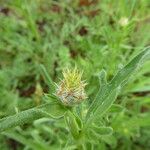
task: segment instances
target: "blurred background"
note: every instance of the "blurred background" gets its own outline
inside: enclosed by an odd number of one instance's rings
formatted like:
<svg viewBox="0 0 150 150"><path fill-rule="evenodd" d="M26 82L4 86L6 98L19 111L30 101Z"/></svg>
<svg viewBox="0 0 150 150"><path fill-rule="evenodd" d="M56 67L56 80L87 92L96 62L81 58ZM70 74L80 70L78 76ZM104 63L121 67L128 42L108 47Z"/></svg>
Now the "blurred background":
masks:
<svg viewBox="0 0 150 150"><path fill-rule="evenodd" d="M103 67L107 72L107 78L109 82L112 79L113 75L132 58L150 44L150 1L146 0L63 0L0 0L0 118L13 114L19 111L43 104L42 94L50 92L40 73L39 65L43 63L54 82L59 82L63 68L76 66L85 73L83 75L88 84L86 89L89 99L87 105L92 101L99 87L98 74ZM102 139L99 144L95 149L113 149L126 150L130 149L137 150L146 150L150 149L150 122L149 118L150 114L150 68L149 70L150 61L148 61L136 74L122 91L115 103L120 109L107 115L110 121L106 122L114 128L114 134L111 138ZM10 132L0 135L0 150L37 150L62 149L66 143L68 131L65 129L65 125L60 120L60 122L44 118L25 125L21 127L18 127Z"/></svg>

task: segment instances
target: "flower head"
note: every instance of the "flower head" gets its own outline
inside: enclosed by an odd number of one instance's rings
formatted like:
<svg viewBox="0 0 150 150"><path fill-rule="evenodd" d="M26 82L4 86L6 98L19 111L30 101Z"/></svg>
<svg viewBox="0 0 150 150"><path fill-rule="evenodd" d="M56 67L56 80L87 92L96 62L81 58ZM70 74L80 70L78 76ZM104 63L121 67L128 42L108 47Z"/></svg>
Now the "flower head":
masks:
<svg viewBox="0 0 150 150"><path fill-rule="evenodd" d="M128 25L129 23L129 21L127 17L122 17L119 21L120 26L124 27Z"/></svg>
<svg viewBox="0 0 150 150"><path fill-rule="evenodd" d="M81 72L75 68L74 69L70 70L72 69L65 69L63 72L63 78L59 84L60 85L57 85L56 95L60 98L61 102L65 105L70 106L77 104L81 102L85 99L87 98L85 91L85 89L84 89L86 85L85 81L83 81L81 80L82 76L82 72Z"/></svg>

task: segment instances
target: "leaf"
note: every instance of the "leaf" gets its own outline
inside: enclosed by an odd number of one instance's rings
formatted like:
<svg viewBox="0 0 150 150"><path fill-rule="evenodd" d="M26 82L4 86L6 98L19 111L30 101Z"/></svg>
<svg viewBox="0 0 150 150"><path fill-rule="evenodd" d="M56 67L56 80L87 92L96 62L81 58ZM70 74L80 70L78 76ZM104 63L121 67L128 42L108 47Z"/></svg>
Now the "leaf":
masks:
<svg viewBox="0 0 150 150"><path fill-rule="evenodd" d="M123 68L117 73L110 83L103 86L103 88L100 88L100 89L95 99L91 105L87 113L86 120L87 121L88 119L88 123L91 123L93 120L94 119L99 116L102 116L107 109L111 106L115 99L118 93L116 89L120 89L129 79L137 69L139 69L142 64L150 57L150 47L148 47L135 57Z"/></svg>
<svg viewBox="0 0 150 150"><path fill-rule="evenodd" d="M99 75L100 86L102 87L107 84L107 78L106 80L107 75L106 71L103 69L102 69Z"/></svg>
<svg viewBox="0 0 150 150"><path fill-rule="evenodd" d="M29 147L34 150L45 150L49 147L48 146L40 144L41 143L34 142L30 140L32 139L28 139L18 133L11 131L6 131L8 132L4 132L3 134L8 137L13 139Z"/></svg>
<svg viewBox="0 0 150 150"><path fill-rule="evenodd" d="M53 102L47 105L45 105L45 107L40 108L41 111L46 114L53 118L57 119L62 117L66 111L66 107L57 102Z"/></svg>
<svg viewBox="0 0 150 150"><path fill-rule="evenodd" d="M79 135L79 127L75 117L70 111L68 111L65 116L65 119L70 131L72 135L75 139L78 139Z"/></svg>
<svg viewBox="0 0 150 150"><path fill-rule="evenodd" d="M113 131L114 130L110 127L92 127L88 129L86 134L87 136L86 135L87 140L91 143L92 142L94 144L99 144L99 140L102 140L106 138L107 139L109 139L109 137L114 137L111 135ZM109 144L112 142L108 141L109 142L104 141Z"/></svg>
<svg viewBox="0 0 150 150"><path fill-rule="evenodd" d="M92 129L88 129L86 133L86 137L85 135L86 141L87 141L93 144L99 144L99 140L101 137L95 133Z"/></svg>
<svg viewBox="0 0 150 150"><path fill-rule="evenodd" d="M101 135L111 135L113 131L114 130L110 127L98 127L94 125L90 128L92 128L96 134Z"/></svg>
<svg viewBox="0 0 150 150"><path fill-rule="evenodd" d="M62 117L66 111L65 107L64 107L61 105L57 103L46 103L48 104L41 105L41 106L26 110L18 113L12 116L6 117L2 119L0 119L0 132L1 132L10 128L17 127L15 126L26 124L24 123L33 122L31 121L36 120L43 117L47 117L58 118Z"/></svg>
<svg viewBox="0 0 150 150"><path fill-rule="evenodd" d="M146 47L148 48L144 48L146 49L144 50L130 61L128 64L117 73L110 83L110 88L113 89L111 88L116 88L121 85L124 84L125 84L131 75L136 71L138 70L136 69L139 69L144 62L145 61L149 58L150 58L150 47Z"/></svg>
<svg viewBox="0 0 150 150"><path fill-rule="evenodd" d="M74 114L74 115L76 119L76 121L78 125L79 129L82 129L83 125L81 118L77 115Z"/></svg>
<svg viewBox="0 0 150 150"><path fill-rule="evenodd" d="M40 71L44 79L46 84L47 84L51 91L52 93L54 91L55 87L54 83L50 77L45 67L43 67L45 66L41 64L40 67Z"/></svg>
<svg viewBox="0 0 150 150"><path fill-rule="evenodd" d="M98 119L109 109L115 100L120 90L120 88L116 88L118 89L115 89L112 91L111 92L108 96L105 101L101 103L101 104L98 108L98 110L97 108L94 114L88 121L89 124Z"/></svg>
<svg viewBox="0 0 150 150"><path fill-rule="evenodd" d="M118 113L124 110L124 108L120 105L116 104L112 104L111 108L109 109L109 113Z"/></svg>
<svg viewBox="0 0 150 150"><path fill-rule="evenodd" d="M108 93L109 95L108 90L108 85L105 85L105 87L104 85L102 89L101 87L96 96L96 97L93 102L90 106L86 116L86 121L89 120L90 117L93 116L96 110L101 104L102 103L104 98L107 97Z"/></svg>
<svg viewBox="0 0 150 150"><path fill-rule="evenodd" d="M117 144L117 140L115 136L111 135L109 136L102 136L102 140L108 144L109 145L110 145L114 148L115 148Z"/></svg>

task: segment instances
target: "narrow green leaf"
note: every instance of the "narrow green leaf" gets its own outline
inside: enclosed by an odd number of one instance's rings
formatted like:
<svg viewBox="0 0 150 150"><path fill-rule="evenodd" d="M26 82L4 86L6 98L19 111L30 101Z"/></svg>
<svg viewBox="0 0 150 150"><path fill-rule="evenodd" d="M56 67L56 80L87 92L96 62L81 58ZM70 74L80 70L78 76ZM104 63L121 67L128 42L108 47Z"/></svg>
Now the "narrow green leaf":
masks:
<svg viewBox="0 0 150 150"><path fill-rule="evenodd" d="M48 147L45 145L39 144L41 143L35 143L37 142L31 141L31 140L26 138L18 133L11 131L6 131L8 132L4 132L3 135L4 135L21 143L24 144L24 145L29 147L34 150L46 150Z"/></svg>
<svg viewBox="0 0 150 150"><path fill-rule="evenodd" d="M80 117L76 115L74 115L76 119L76 121L78 125L78 126L80 130L83 126L83 125L82 121Z"/></svg>
<svg viewBox="0 0 150 150"><path fill-rule="evenodd" d="M84 137L86 137L86 141L87 141L93 144L97 144L100 142L98 140L101 138L100 135L96 134L92 129L88 129L86 132L86 136Z"/></svg>
<svg viewBox="0 0 150 150"><path fill-rule="evenodd" d="M109 113L117 113L123 111L125 109L120 105L116 104L112 104L111 108L109 109Z"/></svg>
<svg viewBox="0 0 150 150"><path fill-rule="evenodd" d="M128 81L129 77L136 71L137 71L146 60L150 58L150 47L148 47L135 57L123 68L117 73L110 83L110 88L112 89L116 88L121 85Z"/></svg>
<svg viewBox="0 0 150 150"><path fill-rule="evenodd" d="M101 140L106 137L112 137L112 133L113 129L110 127L100 127L95 129L92 127L93 128L89 128L86 133L87 136L85 137L88 139L85 139L91 143L95 144L99 144L99 140Z"/></svg>
<svg viewBox="0 0 150 150"><path fill-rule="evenodd" d="M96 134L103 135L111 135L113 131L114 130L110 127L98 127L93 125L91 128L95 131L93 132L96 132Z"/></svg>
<svg viewBox="0 0 150 150"><path fill-rule="evenodd" d="M115 89L112 91L111 92L105 100L105 101L101 103L101 104L95 112L88 121L88 124L92 123L93 121L99 119L111 106L115 100L120 90L120 88L116 88L118 89Z"/></svg>
<svg viewBox="0 0 150 150"><path fill-rule="evenodd" d="M101 138L103 141L109 145L113 146L112 147L116 148L117 142L117 140L115 136L111 135L109 136L102 136L102 138Z"/></svg>
<svg viewBox="0 0 150 150"><path fill-rule="evenodd" d="M69 111L67 112L65 118L66 116L65 120L66 118L66 122L72 135L75 139L78 139L79 135L79 129L78 124L74 115Z"/></svg>
<svg viewBox="0 0 150 150"><path fill-rule="evenodd" d="M95 99L94 100L92 104L91 104L86 116L86 122L93 114L94 116L94 114L96 110L103 101L106 96L107 98L108 93L109 95L108 90L108 85L105 85L105 87L104 85L102 89L101 87L97 94Z"/></svg>
<svg viewBox="0 0 150 150"><path fill-rule="evenodd" d="M99 107L95 112L96 115L95 116L96 118L102 116L111 106L115 100L120 90L120 88L116 88L118 89L115 89L110 93L106 99Z"/></svg>
<svg viewBox="0 0 150 150"><path fill-rule="evenodd" d="M87 113L86 120L86 121L89 120L88 122L92 122L90 121L94 119L91 119L91 118L96 116L97 115L101 116L111 105L114 101L116 97L117 92L118 91L114 89L120 89L128 80L135 71L140 68L140 67L144 62L145 61L150 57L150 47L148 47L135 57L123 68L119 71L109 84L104 85L102 89L101 87L95 99L91 105ZM114 96L114 98L110 98L113 96ZM107 101L109 102L106 102Z"/></svg>
<svg viewBox="0 0 150 150"><path fill-rule="evenodd" d="M102 69L99 75L100 86L102 87L107 84L107 78L106 80L107 75L106 71L103 69Z"/></svg>
<svg viewBox="0 0 150 150"><path fill-rule="evenodd" d="M40 67L40 71L44 79L46 84L47 84L51 91L52 93L55 89L55 87L54 83L50 77L45 67L43 67L45 66L41 64Z"/></svg>

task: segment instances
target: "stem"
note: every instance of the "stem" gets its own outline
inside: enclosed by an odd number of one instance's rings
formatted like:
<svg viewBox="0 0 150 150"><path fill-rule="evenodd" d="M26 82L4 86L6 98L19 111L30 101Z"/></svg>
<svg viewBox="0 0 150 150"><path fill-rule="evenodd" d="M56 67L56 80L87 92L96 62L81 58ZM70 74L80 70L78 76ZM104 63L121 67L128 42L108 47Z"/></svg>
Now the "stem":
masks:
<svg viewBox="0 0 150 150"><path fill-rule="evenodd" d="M23 111L11 116L0 119L0 132L1 132L10 128L16 127L17 126L22 125L26 123L28 123L34 120L36 120L43 117L50 117L50 113L49 115L46 111L51 108L51 105L52 107L54 103L49 103L42 105L38 107L30 109Z"/></svg>
<svg viewBox="0 0 150 150"><path fill-rule="evenodd" d="M30 109L32 110L28 110L24 111L12 116L4 118L0 121L0 132L1 132L9 128L10 128L20 125L27 123L34 120L38 119L42 117L44 117L44 115L37 109Z"/></svg>

